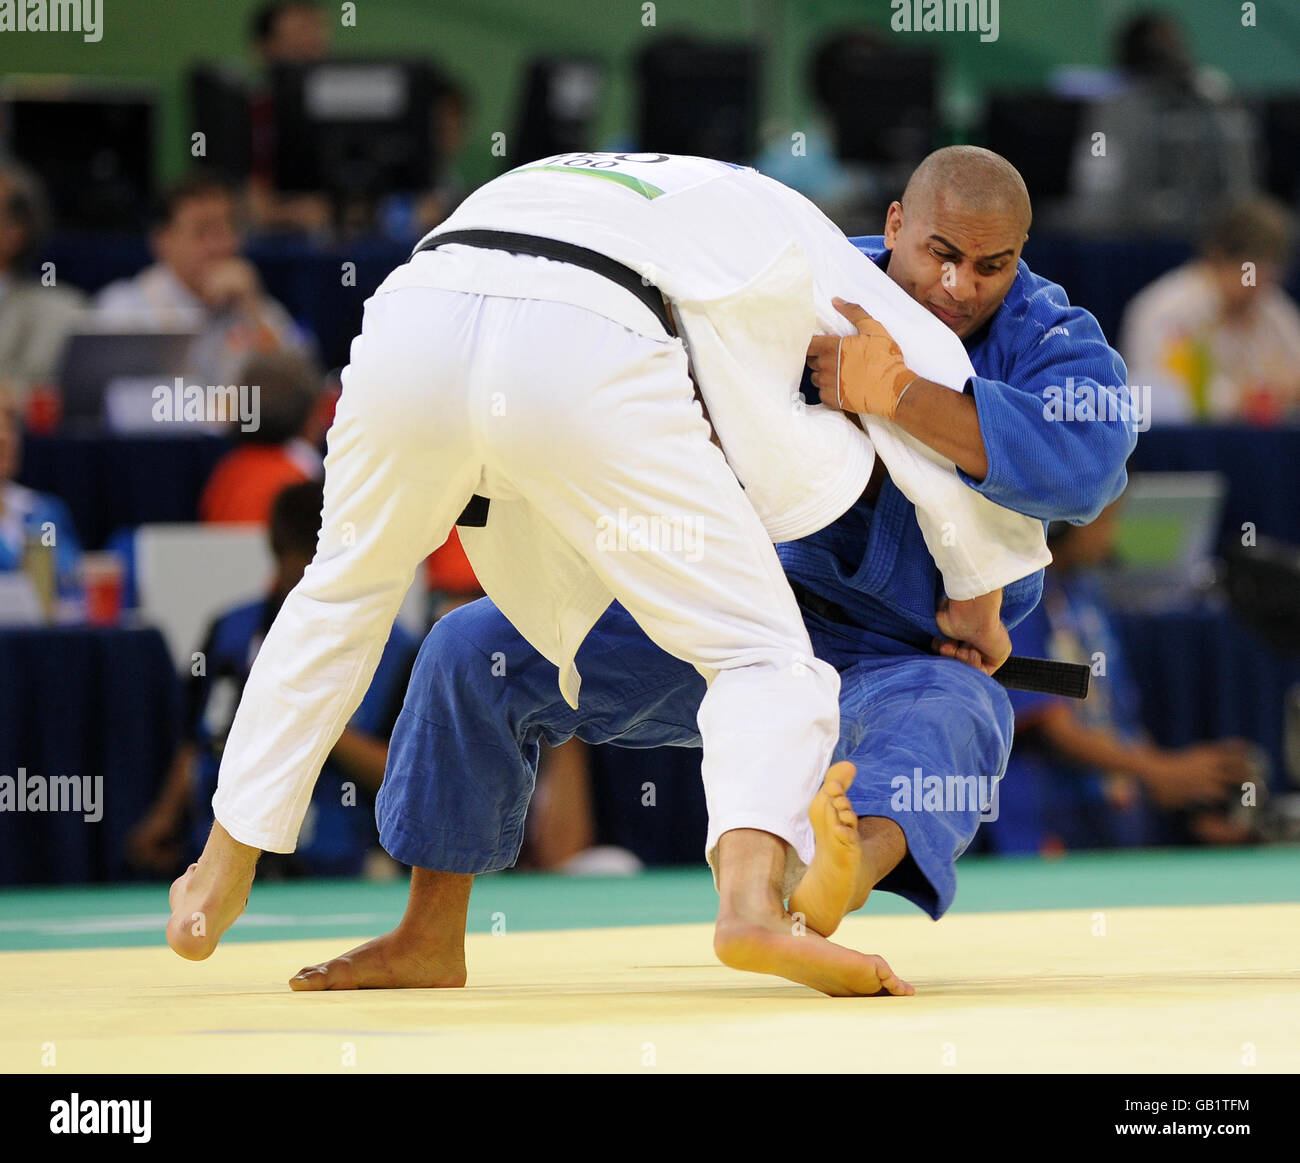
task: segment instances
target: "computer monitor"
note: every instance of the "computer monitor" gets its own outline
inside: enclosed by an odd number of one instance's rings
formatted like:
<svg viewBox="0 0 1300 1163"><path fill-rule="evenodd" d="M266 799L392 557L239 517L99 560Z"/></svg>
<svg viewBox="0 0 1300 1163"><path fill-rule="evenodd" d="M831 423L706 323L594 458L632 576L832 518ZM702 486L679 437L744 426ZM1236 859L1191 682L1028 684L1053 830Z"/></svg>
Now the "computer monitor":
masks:
<svg viewBox="0 0 1300 1163"><path fill-rule="evenodd" d="M715 43L675 37L656 42L638 56L636 64L639 98L637 149L707 157L737 163L749 162L757 152L758 110L760 63L757 47L741 43Z"/></svg>
<svg viewBox="0 0 1300 1163"><path fill-rule="evenodd" d="M252 158L252 127L250 113L250 87L242 72L220 65L204 64L191 69L188 78L188 91L192 124L195 130L203 133L205 154L200 160L212 169L236 180L246 178L250 173Z"/></svg>
<svg viewBox="0 0 1300 1163"><path fill-rule="evenodd" d="M518 128L507 149L511 166L562 153L586 151L592 148L593 123L598 112L604 85L604 67L593 59L577 57L549 57L532 61L526 72L517 121Z"/></svg>
<svg viewBox="0 0 1300 1163"><path fill-rule="evenodd" d="M936 146L939 59L930 52L900 49L868 35L855 34L829 38L816 52L815 92L820 105L833 124L839 158L871 166L892 167L900 164L915 165Z"/></svg>
<svg viewBox="0 0 1300 1163"><path fill-rule="evenodd" d="M1267 191L1294 208L1300 201L1300 95L1288 94L1265 100L1262 107L1262 126L1265 160L1264 184Z"/></svg>
<svg viewBox="0 0 1300 1163"><path fill-rule="evenodd" d="M432 107L441 85L435 69L425 62L399 60L348 60L275 66L271 75L275 132L273 173L275 189L285 192L329 191L344 199L372 199L394 192L414 192L428 188L437 166L437 144L433 134Z"/></svg>
<svg viewBox="0 0 1300 1163"><path fill-rule="evenodd" d="M1069 193L1072 162L1084 101L1043 92L995 93L989 100L984 123L985 147L1009 160L1020 172L1035 202L1064 198Z"/></svg>
<svg viewBox="0 0 1300 1163"><path fill-rule="evenodd" d="M54 226L68 229L134 231L143 229L154 193L153 171L156 121L155 95L149 90L103 86L60 77L11 82L0 89L0 135L4 150L36 172L44 184Z"/></svg>

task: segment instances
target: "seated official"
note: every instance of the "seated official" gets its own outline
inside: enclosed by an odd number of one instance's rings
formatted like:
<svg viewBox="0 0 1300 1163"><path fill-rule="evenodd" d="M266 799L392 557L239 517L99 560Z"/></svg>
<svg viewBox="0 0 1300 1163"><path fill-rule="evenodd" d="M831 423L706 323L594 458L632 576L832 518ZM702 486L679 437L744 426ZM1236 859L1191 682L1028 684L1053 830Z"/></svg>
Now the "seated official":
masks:
<svg viewBox="0 0 1300 1163"><path fill-rule="evenodd" d="M289 486L277 497L271 513L270 538L276 564L275 580L267 598L223 613L211 626L202 649L203 672L190 678L186 735L154 806L131 835L130 850L133 862L140 868L164 874L198 857L213 822L211 805L226 737L255 656L280 607L314 556L324 490L319 483L311 482ZM361 704L327 758L308 809L296 851L289 855L266 854L264 869L289 875L360 876L378 844L373 799L383 780L390 735L400 709L418 643L397 624L390 633L373 680ZM182 822L189 815L189 832L182 835Z"/></svg>
<svg viewBox="0 0 1300 1163"><path fill-rule="evenodd" d="M236 384L239 371L251 355L283 350L304 351L307 345L286 310L263 291L257 269L241 255L234 194L221 178L196 172L169 187L156 207L150 240L157 262L133 277L109 284L94 300L97 323L125 330L195 330L198 334L189 354L186 378L202 386Z"/></svg>
<svg viewBox="0 0 1300 1163"><path fill-rule="evenodd" d="M1281 286L1290 260L1294 224L1285 208L1271 199L1257 198L1230 205L1217 215L1204 239L1199 257L1161 276L1132 299L1123 319L1120 346L1134 384L1151 386L1153 422L1240 421L1261 424L1300 421L1300 310Z"/></svg>
<svg viewBox="0 0 1300 1163"><path fill-rule="evenodd" d="M30 388L54 382L67 335L78 325L85 308L83 294L78 290L33 275L37 247L44 231L46 207L37 177L24 167L8 161L0 163L0 383L8 383L21 399Z"/></svg>
<svg viewBox="0 0 1300 1163"><path fill-rule="evenodd" d="M1174 17L1161 12L1138 12L1117 30L1114 52L1119 69L1111 91L1099 97L1081 114L1071 167L1069 200L1054 224L1063 229L1110 234L1152 233L1180 236L1205 229L1209 213L1220 203L1249 196L1257 189L1258 127L1253 113L1233 94L1228 76L1195 61L1184 26Z"/></svg>
<svg viewBox="0 0 1300 1163"><path fill-rule="evenodd" d="M19 469L21 442L21 425L16 397L12 391L0 384L0 573L27 569L33 573L32 554L50 554L49 570L53 573L51 598L75 599L80 589L78 574L81 550L70 510L60 498L17 484L14 479Z"/></svg>
<svg viewBox="0 0 1300 1163"><path fill-rule="evenodd" d="M1015 744L1000 788L998 818L985 826L987 846L1000 854L1151 845L1180 840L1246 840L1248 836L1232 834L1222 810L1251 774L1246 743L1231 738L1172 750L1154 745L1144 732L1138 696L1121 639L1116 632L1094 570L1113 552L1117 508L1123 501L1112 504L1087 526L1053 525L1049 541L1055 560L1045 573L1042 602L1011 632L1015 654L1086 664L1094 670L1089 695L1082 703L1041 693L1009 692L1015 716Z"/></svg>

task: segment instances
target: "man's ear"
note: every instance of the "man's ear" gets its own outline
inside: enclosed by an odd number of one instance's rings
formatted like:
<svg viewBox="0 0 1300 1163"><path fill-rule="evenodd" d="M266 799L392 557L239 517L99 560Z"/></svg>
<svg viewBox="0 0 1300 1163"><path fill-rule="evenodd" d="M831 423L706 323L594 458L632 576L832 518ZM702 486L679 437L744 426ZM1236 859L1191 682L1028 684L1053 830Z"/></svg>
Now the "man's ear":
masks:
<svg viewBox="0 0 1300 1163"><path fill-rule="evenodd" d="M898 236L901 231L903 219L903 209L900 202L894 200L888 209L886 219L884 234L884 241L886 249L892 250L896 244Z"/></svg>

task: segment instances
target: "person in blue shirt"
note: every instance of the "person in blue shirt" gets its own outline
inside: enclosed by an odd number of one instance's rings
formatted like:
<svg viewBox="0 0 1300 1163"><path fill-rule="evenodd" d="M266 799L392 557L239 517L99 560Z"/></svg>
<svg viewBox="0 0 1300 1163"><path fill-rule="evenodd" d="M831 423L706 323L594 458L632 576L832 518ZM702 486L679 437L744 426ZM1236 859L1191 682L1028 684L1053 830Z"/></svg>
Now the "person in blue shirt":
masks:
<svg viewBox="0 0 1300 1163"><path fill-rule="evenodd" d="M844 306L861 335L811 345L809 392L856 410L877 411L955 464L965 484L999 504L1043 521L1089 522L1122 491L1137 429L1124 406L1126 369L1091 315L1019 260L1032 213L1022 178L1004 158L975 147L949 147L926 158L888 212L885 235L851 241L964 341L976 372L961 393L901 374L894 341L859 309ZM1013 716L1006 693L988 674L1010 651L1007 633L1039 601L1041 571L965 608L962 622L941 633L937 613L947 608L941 577L925 546L914 510L878 464L861 500L830 527L778 550L818 655L841 673L841 737L835 760L852 760L858 773L847 795L859 819L855 844L823 844L790 905L825 936L876 887L907 897L936 919L950 906L956 887L954 862L969 845L1011 750ZM580 709L570 709L559 693L556 669L537 654L488 600L459 609L436 624L422 647L393 740L377 811L384 848L414 869L406 914L395 930L327 963L302 970L289 984L296 989L461 985L465 981L464 922L473 875L509 866L517 857L540 745L573 737L627 747L700 746L696 715L706 685L697 671L653 646L621 607L613 605L586 639L576 659L584 678ZM800 894L823 860L853 863L855 884L849 900ZM812 807L814 824L835 806L820 795ZM936 776L943 794L929 794Z"/></svg>
<svg viewBox="0 0 1300 1163"><path fill-rule="evenodd" d="M276 576L266 598L231 609L214 620L202 648L202 673L191 678L187 694L186 737L153 808L132 833L131 852L136 866L168 872L175 858L181 818L188 815L190 828L179 846L192 861L202 849L213 824L211 801L216 788L222 749L253 660L285 596L293 589L314 555L324 490L318 481L287 486L276 497L270 514L269 531ZM265 854L259 871L264 875L357 876L363 872L367 856L377 845L373 804L383 779L389 737L397 717L418 645L402 627L394 625L367 693L325 763L313 794L296 851L288 856Z"/></svg>
<svg viewBox="0 0 1300 1163"><path fill-rule="evenodd" d="M1208 741L1177 749L1160 747L1145 736L1139 694L1095 568L1112 556L1119 502L1111 505L1091 524L1081 527L1060 523L1048 528L1054 560L1045 572L1042 602L1011 632L1015 653L1088 665L1094 671L1088 698L1081 703L1040 693L1012 692L1010 697L1015 716L1015 743L1002 786L999 818L981 829L981 843L997 853L1024 853L1132 846L1164 842L1173 834L1171 813L1178 811L1191 834L1211 828L1221 837L1229 824L1215 809L1252 777L1249 743L1234 739Z"/></svg>
<svg viewBox="0 0 1300 1163"><path fill-rule="evenodd" d="M50 568L52 588L51 598L74 600L80 595L79 569L81 548L69 508L60 498L19 485L14 479L20 468L21 424L17 400L13 392L0 381L0 573L20 571L25 568L28 555L33 552L48 552L51 556Z"/></svg>

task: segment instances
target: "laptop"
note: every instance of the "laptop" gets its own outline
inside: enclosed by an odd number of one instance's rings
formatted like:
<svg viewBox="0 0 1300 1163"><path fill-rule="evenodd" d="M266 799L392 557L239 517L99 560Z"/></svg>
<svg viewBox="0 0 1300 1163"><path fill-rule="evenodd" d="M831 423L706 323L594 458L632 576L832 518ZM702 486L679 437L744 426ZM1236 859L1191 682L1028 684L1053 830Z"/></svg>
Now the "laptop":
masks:
<svg viewBox="0 0 1300 1163"><path fill-rule="evenodd" d="M131 385L131 394L152 403L152 388L164 384L170 391L177 376L185 377L189 351L197 333L193 331L115 331L81 330L69 335L64 349L59 377L62 392L65 423L79 427L100 426L104 420L110 385L114 385L119 396L124 385Z"/></svg>
<svg viewBox="0 0 1300 1163"><path fill-rule="evenodd" d="M1227 489L1227 479L1219 472L1147 472L1132 474L1119 511L1114 558L1106 574L1107 594L1118 608L1152 611L1188 605L1215 579L1214 559Z"/></svg>

